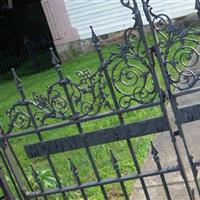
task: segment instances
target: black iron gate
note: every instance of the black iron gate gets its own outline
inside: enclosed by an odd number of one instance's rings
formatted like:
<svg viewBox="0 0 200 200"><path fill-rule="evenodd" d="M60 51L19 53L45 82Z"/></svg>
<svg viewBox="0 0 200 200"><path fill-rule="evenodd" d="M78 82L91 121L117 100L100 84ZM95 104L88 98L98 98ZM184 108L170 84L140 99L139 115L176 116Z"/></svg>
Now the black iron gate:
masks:
<svg viewBox="0 0 200 200"><path fill-rule="evenodd" d="M87 188L100 188L102 199L110 199L106 189L107 185L115 183L119 184L124 198L129 200L129 196L126 186L127 181L139 179L143 189L146 199L152 199L145 182L145 177L159 176L167 199L173 199L164 176L169 173L179 172L184 182L189 199L195 199L193 189L190 185L176 140L177 136L181 138L183 143L198 192L200 195L200 187L197 175L200 162L193 159L182 128L182 124L200 119L200 104L178 107L177 98L186 95L200 91L200 87L195 87L199 79L199 71L194 69L198 62L200 55L198 51L200 32L197 28L181 27L173 23L166 14L154 14L148 0L142 0L143 9L150 28L150 43L144 31L142 18L136 2L125 1L121 0L122 5L132 10L135 23L133 27L124 31L124 40L118 47L117 51L111 53L109 58L105 58L101 50L100 43L92 28L92 39L100 61L100 65L95 73L91 73L87 70L76 73L79 78L76 82L64 75L57 59L52 50L52 62L58 75L58 80L48 87L46 95L38 93L33 93L33 101L27 98L21 82L13 68L13 73L16 86L21 98L7 111L10 121L7 130L1 132L1 157L4 167L8 174L12 183L13 190L9 189L4 177L0 177L3 193L9 199L31 199L35 198L50 199L56 199L54 195L59 194L61 199L71 199L70 192L79 191L83 199L88 199ZM158 170L142 172L135 150L130 139L168 131L171 137L172 144L177 158L177 165L162 168L158 152L152 142L152 154ZM126 141L131 157L136 172L124 175L121 171L114 151L110 150L111 162L116 176L110 178L102 179L93 154L91 148L108 143ZM64 185L57 171L56 163L52 161L54 154L77 150L84 149L93 170L96 180L90 181L83 181L77 170L82 166L75 166L72 158L68 161L74 177L75 185ZM20 139L26 140L25 151L29 159L33 159L31 167L37 190L33 186L28 177L19 155L15 152L11 142ZM45 188L44 184L34 165L34 157L48 161L46 163L56 181L56 186L52 189ZM83 129L83 123L91 122L106 118L108 120L114 116L118 117L119 125L93 131L87 131ZM159 107L161 115L127 123L125 116L128 112L131 115L140 110L151 109ZM55 139L47 140L45 134L49 135L59 130L70 126L76 126L79 133L62 137L57 134ZM172 109L176 125L176 131L173 127L167 111L166 102ZM31 144L34 135L39 141ZM15 193L15 197L9 191Z"/></svg>

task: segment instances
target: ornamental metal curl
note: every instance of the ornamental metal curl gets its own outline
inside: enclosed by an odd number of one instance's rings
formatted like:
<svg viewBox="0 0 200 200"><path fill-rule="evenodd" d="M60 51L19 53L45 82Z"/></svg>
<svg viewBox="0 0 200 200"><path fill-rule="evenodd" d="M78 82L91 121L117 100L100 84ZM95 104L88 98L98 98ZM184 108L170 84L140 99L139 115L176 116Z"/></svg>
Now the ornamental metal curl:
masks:
<svg viewBox="0 0 200 200"><path fill-rule="evenodd" d="M148 103L152 102L155 98L157 94L156 91L155 83L153 80L152 76L151 71L148 67L148 65L146 65L142 62L138 64L133 64L133 62L134 56L129 58L128 59L128 54L127 57L124 61L124 59L115 59L117 60L115 65L114 66L113 65L111 78L114 86L117 92L121 94L119 98L119 103L122 108L128 108L131 106L131 102L136 102L142 104ZM132 53L130 53L131 57Z"/></svg>
<svg viewBox="0 0 200 200"><path fill-rule="evenodd" d="M165 14L154 14L153 9L149 4L149 0L146 5L152 18L153 27L158 35L159 45L162 53L165 66L168 76L169 81L172 86L179 90L184 90L189 89L195 86L195 84L199 81L200 71L195 68L195 65L199 62L200 54L199 50L199 45L200 29L188 27L185 27L183 24L173 23L169 16Z"/></svg>
<svg viewBox="0 0 200 200"><path fill-rule="evenodd" d="M200 104L179 107L177 103L177 97L200 91L200 87L188 91L173 93L169 86L172 86L180 90L185 90L194 86L199 79L200 72L194 68L199 61L200 52L196 47L200 44L196 37L200 35L200 31L193 28L187 28L173 24L172 20L165 14L154 14L152 9L149 5L150 0L141 0L145 14L150 26L151 40L150 42L145 34L142 17L136 0L121 0L122 5L132 10L134 26L124 31L124 40L118 45L118 49L109 56L106 60L101 49L100 41L92 28L92 39L99 58L100 63L97 70L92 74L88 69L77 72L75 80L64 75L59 61L51 48L52 63L58 76L57 80L48 87L44 93L34 92L30 99L26 96L21 80L12 69L16 87L21 98L6 112L10 120L8 131L0 130L0 158L11 179L19 199L51 198L62 195L65 200L72 197L74 191L79 191L84 200L90 198L88 191L92 187L100 187L101 196L99 198L108 200L110 196L105 186L119 184L121 189L120 198L123 194L124 199L128 200L130 195L127 189L127 181L139 179L146 199L151 200L150 190L147 186L146 179L155 176L159 176L167 199L173 200L166 179L166 174L178 172L184 183L187 193L183 192L191 200L195 200L195 195L188 179L182 156L179 150L179 145L182 140L185 152L184 161L188 161L195 183L200 196L200 186L197 174L200 163L197 158L193 158L184 135L181 125L200 119ZM177 163L173 165L162 166L162 158L155 146L151 142L153 159L157 168L146 171L141 170L138 158L137 145L133 146L131 139L169 132L171 144ZM69 158L70 166L76 185L70 185L61 180L58 170L64 170L54 166L58 160L62 160L67 155L62 153L75 151L83 154L85 148L87 157L83 156L82 159L87 159L85 167L89 171L92 166L92 180L85 180L89 177L82 177L83 173L79 174L76 166L79 162L75 164ZM37 159L37 167L31 166L32 174L37 187L32 187L23 165L28 162L27 158L31 159L41 157L45 166L52 170L52 178L56 181L52 188L44 185L35 169L42 166L38 165L41 159ZM110 148L111 163L116 177L101 177L100 169L102 163L95 164L99 156L95 156L95 151L108 153L108 143ZM134 165L128 170L121 171L124 155L117 159L113 152L117 142L127 141L127 149L128 163ZM133 118L126 118L128 113L133 116L135 111L146 111L146 109L154 111L150 112L148 118ZM83 123L93 121L103 122L100 129L95 126L90 132L84 129ZM22 146L28 157L20 156L26 160L22 164L18 157L18 150ZM68 135L65 127L77 126L78 132ZM118 125L114 126L110 120L118 119ZM61 128L65 134L61 136L56 130ZM17 139L28 138L16 144ZM101 145L106 145L103 151L99 150ZM51 133L54 129L55 133L51 139ZM32 143L32 138L40 140ZM56 154L56 159L52 159L52 154ZM48 137L43 137L43 133L48 134ZM29 140L31 144L23 143ZM171 105L170 113L167 111ZM155 109L160 112L155 114ZM159 81L161 76L163 82ZM200 4L196 4L197 9ZM176 140L179 136L181 140ZM91 162L91 167L87 163ZM104 122L106 120L106 129Z"/></svg>
<svg viewBox="0 0 200 200"><path fill-rule="evenodd" d="M33 114L35 118L40 126L47 124L48 119L73 120L82 118L86 116L92 116L96 115L102 111L102 109L107 110L105 109L113 110L112 106L107 99L108 95L105 91L106 87L106 83L103 77L102 72L97 71L97 72L93 74L88 70L76 72L79 82L73 82L67 77L65 77L66 82L62 82L69 88L70 98L75 106L76 110L76 117L71 113L69 103L65 96L61 90L60 85L61 83L58 81L50 86L48 88L46 94L42 94L38 92L33 92L33 96L32 100L26 100L33 109ZM10 119L10 127L21 129L26 129L32 127L30 117L23 109L27 105L23 102L15 105L7 111L7 114Z"/></svg>
<svg viewBox="0 0 200 200"><path fill-rule="evenodd" d="M76 73L76 75L79 81L75 82L74 82L67 77L65 77L65 81L63 81L63 83L58 82L49 87L52 91L56 87L61 85L59 84L63 84L66 85L69 91L70 98L74 104L76 109L77 114L76 118L81 118L88 115L89 116L95 115L99 113L101 111L102 107L109 107L111 110L111 106L107 100L107 95L105 91L104 91L106 87L106 83L103 79L103 78L102 74L97 71L97 72L93 74L88 70L83 70L85 71L80 71ZM68 112L65 113L69 113L69 106L66 106L68 103L66 98L60 96L60 100L65 100L65 104L63 101L63 105L68 108Z"/></svg>
<svg viewBox="0 0 200 200"><path fill-rule="evenodd" d="M121 108L129 108L133 102L134 105L135 103L144 104L153 102L157 95L157 90L155 80L153 74L153 70L149 63L147 56L145 47L142 41L141 35L139 34L137 29L140 24L138 23L137 12L133 12L135 23L133 27L125 30L124 35L124 42L118 45L118 52L112 52L110 58L109 63L111 63L111 78L114 87L117 92L120 93L119 104ZM137 10L137 4L134 4L134 10Z"/></svg>
<svg viewBox="0 0 200 200"><path fill-rule="evenodd" d="M46 94L41 94L34 91L31 106L37 108L34 115L39 122L40 125L44 125L49 119L57 119L68 120L79 119L88 116L93 116L105 110L114 110L112 104L108 99L109 93L106 91L108 86L103 71L107 70L111 72L110 79L116 92L120 95L118 101L120 108L128 108L136 103L143 104L153 102L157 96L156 85L154 80L152 68L149 63L144 45L138 27L142 25L140 13L136 2L121 0L122 5L132 10L133 18L135 22L133 27L124 31L124 42L118 45L118 52L112 52L108 60L103 63L104 66L100 66L95 73L91 74L90 70L84 70L76 73L79 80L78 82L73 81L68 77L64 77L63 82L57 81L48 88ZM192 39L187 37L195 33L195 35L200 35L200 31L193 29L184 29L173 24L170 18L164 14L154 14L148 0L143 2L144 10L148 9L153 21L154 28L159 35L159 44L163 54L165 65L171 85L181 90L192 88L199 79L199 71L195 72L191 69L199 60L199 53L195 48L188 44L192 44L199 45L198 39ZM24 113L11 109L9 116L11 121L17 120L22 122L28 116ZM71 112L69 103L63 91L58 88L63 84L69 89L69 97L72 101L75 107L76 112L76 116ZM58 59L54 57L52 63L60 68L58 64ZM176 44L176 52L171 52L172 47L173 49ZM93 36L95 36L98 44L100 42L93 31ZM20 127L18 124L14 123L16 127ZM21 125L22 128L27 126Z"/></svg>
<svg viewBox="0 0 200 200"><path fill-rule="evenodd" d="M40 112L42 116L40 119L42 125L43 124L45 123L45 120L49 119L47 118L65 119L65 120L70 118L72 116L68 115L68 104L64 97L62 96L61 92L58 91L53 89L53 87L48 87L46 96L42 94L35 92L33 94L33 99L34 105L42 112Z"/></svg>
<svg viewBox="0 0 200 200"><path fill-rule="evenodd" d="M126 7L132 10L134 15L135 12L135 5L131 6L131 4L130 0L120 0L121 4Z"/></svg>
<svg viewBox="0 0 200 200"><path fill-rule="evenodd" d="M18 129L27 129L31 127L32 125L31 126L31 121L30 117L27 113L23 108L24 104L20 103L16 103L18 104L13 105L13 107L6 112L7 116L8 116L10 121L9 125L8 125L10 129L13 129L14 127Z"/></svg>
<svg viewBox="0 0 200 200"><path fill-rule="evenodd" d="M123 5L133 10L133 18L135 19L135 23L133 27L128 29L124 32L124 42L118 45L118 52L112 52L108 60L103 63L93 75L88 69L76 73L77 80L74 81L68 77L65 77L61 70L58 59L53 52L51 48L52 59L52 63L59 75L60 79L48 87L45 95L37 92L33 92L32 99L30 105L35 109L33 114L40 126L47 124L49 119L69 120L80 119L86 116L94 116L107 110L110 111L114 111L114 107L110 101L109 103L108 81L112 82L115 92L119 94L118 103L121 109L128 108L137 103L142 104L153 102L157 95L156 87L152 73L152 69L150 66L146 57L146 52L140 35L137 30L139 17L140 13L136 3L134 3L132 8L130 1L120 1ZM22 119L29 116L23 113L17 114L18 112L11 108L12 112L7 112L14 127L25 129L32 126L30 123L19 126L17 122L22 122ZM100 45L99 40L92 29L93 42L97 45ZM106 80L104 72L106 70L110 71L111 74ZM66 95L61 86L65 86L69 94ZM71 111L71 107L74 107L75 113ZM73 106L70 105L69 98L73 105Z"/></svg>

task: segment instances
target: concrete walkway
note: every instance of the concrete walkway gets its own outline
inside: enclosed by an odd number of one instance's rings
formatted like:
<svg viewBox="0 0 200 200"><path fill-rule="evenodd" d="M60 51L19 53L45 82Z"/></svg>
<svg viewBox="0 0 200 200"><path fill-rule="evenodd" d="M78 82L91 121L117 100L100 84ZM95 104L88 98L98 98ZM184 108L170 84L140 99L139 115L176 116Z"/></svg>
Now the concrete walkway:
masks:
<svg viewBox="0 0 200 200"><path fill-rule="evenodd" d="M172 144L169 134L169 132L164 132L166 133L161 133L157 135L155 139L154 144L159 153L162 167L166 167L173 166L177 165L176 156ZM188 144L189 149L195 160L200 160L200 121L195 121L197 122L188 123L183 126L184 133ZM175 173L171 173L166 175L166 180L168 184L170 193L173 200L189 200L187 193L183 180L179 172ZM152 200L163 200L167 199L159 176L155 177L147 178L144 179L148 188L149 193ZM186 157L185 151L183 147L182 141L180 137L177 137L177 142L184 162L186 167L186 171L192 188L194 188L196 200L200 199L198 196L195 184L194 183L193 178L189 164ZM200 103L200 91L199 93L187 95L178 99L179 105L180 106L186 105L190 105L196 103ZM140 183L138 179L135 185L134 192L131 197L131 200L146 200ZM143 172L149 170L157 169L155 164L153 161L152 156L149 151L149 154L143 166ZM200 68L200 61L193 70L195 71ZM170 118L173 118L173 114L169 111ZM170 106L168 108L170 111ZM200 85L200 83L197 84Z"/></svg>
<svg viewBox="0 0 200 200"><path fill-rule="evenodd" d="M160 134L156 137L154 143L156 148L159 152L162 167L167 167L172 166L177 164L175 155L170 138L168 132ZM185 135L187 139L190 150L195 159L200 159L200 125L199 121L198 121L185 125L184 124ZM171 195L173 200L188 200L187 194L183 180L179 173L170 173L165 176L168 184ZM164 192L162 184L158 175L157 177L145 178L146 183L152 200L163 200L167 199ZM191 182L191 187L195 188L195 193L196 199L200 199L197 195L196 189L193 182L193 178L191 173L190 168L187 162L186 157L182 143L179 138L177 141L179 145L183 159L186 164L186 171L188 174L189 181ZM144 195L139 181L137 181L135 185L134 192L131 198L133 200L144 200L146 199ZM155 163L154 163L150 154L149 155L144 164L143 171L149 170L156 169Z"/></svg>

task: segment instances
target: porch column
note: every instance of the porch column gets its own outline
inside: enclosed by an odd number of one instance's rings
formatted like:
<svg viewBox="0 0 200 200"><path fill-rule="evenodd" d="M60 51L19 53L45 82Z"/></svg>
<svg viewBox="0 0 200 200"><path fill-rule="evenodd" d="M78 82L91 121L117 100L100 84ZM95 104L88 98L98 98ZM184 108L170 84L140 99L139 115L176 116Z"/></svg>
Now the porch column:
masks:
<svg viewBox="0 0 200 200"><path fill-rule="evenodd" d="M62 60L66 60L64 53L66 51L69 49L68 44L72 41L74 41L79 40L79 36L78 31L74 28L72 27L68 13L67 9L66 8L64 0L42 0L41 3L51 32L54 42L56 48L61 59Z"/></svg>

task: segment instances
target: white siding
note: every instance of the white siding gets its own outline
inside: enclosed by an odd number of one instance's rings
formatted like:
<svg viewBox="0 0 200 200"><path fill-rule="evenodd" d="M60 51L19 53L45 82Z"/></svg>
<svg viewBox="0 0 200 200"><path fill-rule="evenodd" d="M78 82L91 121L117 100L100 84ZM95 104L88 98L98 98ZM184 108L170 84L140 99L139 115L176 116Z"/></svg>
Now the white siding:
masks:
<svg viewBox="0 0 200 200"><path fill-rule="evenodd" d="M91 25L93 26L97 35L101 35L114 32L123 30L133 25L134 23L132 19L131 10L122 6L120 3L120 0L64 0L66 5L71 22L73 27L77 29L79 33L81 39L90 38L91 35L89 27ZM194 8L195 4L195 0L150 0L150 2L153 7L153 11L158 14L160 13L164 13L168 14L171 18L179 17L195 12ZM141 10L141 3L138 3ZM143 22L146 23L146 20ZM140 2L140 0L137 1Z"/></svg>

